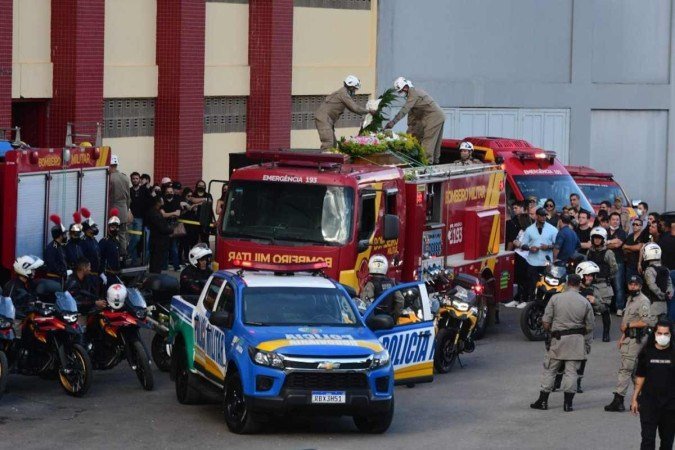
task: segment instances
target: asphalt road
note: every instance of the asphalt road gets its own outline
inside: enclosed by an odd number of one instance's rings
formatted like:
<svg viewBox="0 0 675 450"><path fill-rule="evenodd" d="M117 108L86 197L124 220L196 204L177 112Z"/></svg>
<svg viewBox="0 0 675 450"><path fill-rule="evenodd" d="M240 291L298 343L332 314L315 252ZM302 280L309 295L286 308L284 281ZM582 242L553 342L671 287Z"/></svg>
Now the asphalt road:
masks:
<svg viewBox="0 0 675 450"><path fill-rule="evenodd" d="M350 419L291 418L257 435L240 436L229 433L217 405L182 406L177 402L168 375L155 370L155 391L145 393L127 365L121 365L109 372L96 372L93 385L87 396L80 399L67 396L56 382L15 375L9 379L9 391L0 401L0 448L167 448L330 449L358 448L369 449L453 448L464 449L539 449L546 448L575 449L626 449L639 447L640 420L629 413L606 413L602 407L611 400L618 360L616 345L618 318L614 318L613 340L610 344L595 340L587 369L585 393L576 395L574 413L562 412L562 393L552 393L548 412L531 410L528 406L538 395L542 359L544 354L543 343L526 342L518 326L518 310L502 310L502 323L489 331L488 336L478 343L475 352L464 357L465 368L456 367L450 374L436 376L434 382L412 388L400 387L396 388L396 414L391 428L384 435L365 435L358 433Z"/></svg>

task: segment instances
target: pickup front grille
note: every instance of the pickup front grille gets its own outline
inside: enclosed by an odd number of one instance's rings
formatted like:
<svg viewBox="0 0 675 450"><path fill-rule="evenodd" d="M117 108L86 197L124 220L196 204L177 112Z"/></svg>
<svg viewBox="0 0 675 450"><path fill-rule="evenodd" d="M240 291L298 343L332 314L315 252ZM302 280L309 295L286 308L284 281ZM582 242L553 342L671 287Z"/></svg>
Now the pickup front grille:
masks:
<svg viewBox="0 0 675 450"><path fill-rule="evenodd" d="M285 388L296 389L330 389L341 390L349 388L366 388L368 385L365 373L341 373L319 372L295 372L287 375L285 383Z"/></svg>

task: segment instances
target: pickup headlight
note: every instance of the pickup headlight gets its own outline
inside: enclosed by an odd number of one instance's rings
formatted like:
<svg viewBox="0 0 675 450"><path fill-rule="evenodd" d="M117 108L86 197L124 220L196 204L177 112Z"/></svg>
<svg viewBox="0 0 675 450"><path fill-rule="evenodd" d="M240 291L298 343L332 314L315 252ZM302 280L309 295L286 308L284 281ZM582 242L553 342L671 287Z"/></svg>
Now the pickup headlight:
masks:
<svg viewBox="0 0 675 450"><path fill-rule="evenodd" d="M252 361L257 364L263 366L271 367L280 369L284 369L284 361L282 356L274 352L270 352L249 347L249 351Z"/></svg>
<svg viewBox="0 0 675 450"><path fill-rule="evenodd" d="M453 306L457 309L462 312L465 312L469 310L469 304L465 302L457 300L454 300L453 302Z"/></svg>
<svg viewBox="0 0 675 450"><path fill-rule="evenodd" d="M390 356L387 349L375 354L372 361L371 365L371 369L383 367L388 365L390 361Z"/></svg>
<svg viewBox="0 0 675 450"><path fill-rule="evenodd" d="M553 286L558 286L559 284L559 280L555 278L547 276L545 276L545 281L548 285Z"/></svg>

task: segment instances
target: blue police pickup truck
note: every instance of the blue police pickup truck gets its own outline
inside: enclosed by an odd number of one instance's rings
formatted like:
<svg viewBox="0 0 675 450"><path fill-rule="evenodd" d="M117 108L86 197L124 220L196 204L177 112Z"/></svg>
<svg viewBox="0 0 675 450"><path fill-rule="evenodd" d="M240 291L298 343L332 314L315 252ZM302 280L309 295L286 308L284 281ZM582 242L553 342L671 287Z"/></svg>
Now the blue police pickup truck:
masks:
<svg viewBox="0 0 675 450"><path fill-rule="evenodd" d="M287 414L351 415L360 432L384 433L392 421L394 410L394 381L407 384L432 380L434 327L424 283L408 283L386 291L362 315L341 285L316 273L291 271L225 270L212 274L198 299L172 298L170 341L173 345L171 374L179 403L193 404L216 394L222 403L228 429L236 433L252 433L271 417ZM408 315L399 319L398 324L378 306L398 289L413 294L416 309L408 308Z"/></svg>

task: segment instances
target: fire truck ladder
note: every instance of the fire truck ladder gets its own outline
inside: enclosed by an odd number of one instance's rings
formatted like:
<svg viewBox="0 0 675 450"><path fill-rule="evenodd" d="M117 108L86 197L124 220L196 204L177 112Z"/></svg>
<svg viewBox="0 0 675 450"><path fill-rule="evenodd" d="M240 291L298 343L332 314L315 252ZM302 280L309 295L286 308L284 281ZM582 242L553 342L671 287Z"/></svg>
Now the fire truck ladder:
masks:
<svg viewBox="0 0 675 450"><path fill-rule="evenodd" d="M484 172L490 170L497 170L501 169L501 165L491 164L476 164L468 166L463 166L452 164L444 164L442 165L436 165L426 166L422 168L406 168L402 169L406 180L424 180L440 178L448 178L452 176Z"/></svg>
<svg viewBox="0 0 675 450"><path fill-rule="evenodd" d="M67 122L67 130L66 134L65 147L75 147L79 144L75 144L73 138L94 138L95 143L94 144L95 147L102 147L102 127L100 122ZM95 125L96 129L96 134L82 133L73 133L73 128L80 126L87 126Z"/></svg>

